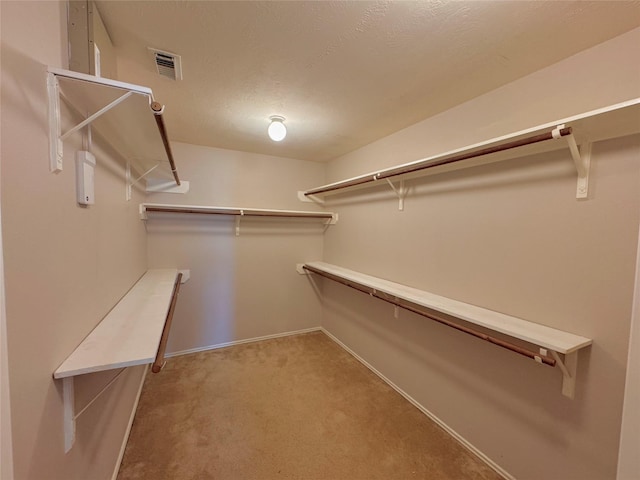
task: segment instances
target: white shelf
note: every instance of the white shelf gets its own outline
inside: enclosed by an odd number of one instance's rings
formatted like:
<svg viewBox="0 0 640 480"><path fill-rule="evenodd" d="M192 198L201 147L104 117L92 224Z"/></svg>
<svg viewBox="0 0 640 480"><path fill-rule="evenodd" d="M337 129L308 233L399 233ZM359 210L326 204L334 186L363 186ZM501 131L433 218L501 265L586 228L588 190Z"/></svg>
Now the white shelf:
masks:
<svg viewBox="0 0 640 480"><path fill-rule="evenodd" d="M508 315L427 292L414 288L323 262L309 262L298 266L299 273L305 273L304 265L393 298L445 314L502 334L528 342L551 352L563 372L563 394L573 398L577 363L577 351L590 345L594 342L588 338ZM564 363L557 354L565 354Z"/></svg>
<svg viewBox="0 0 640 480"><path fill-rule="evenodd" d="M224 215L235 216L238 222L241 217L248 216L317 219L324 220L327 225L332 225L338 222L338 214L330 212L319 212L288 210L266 209L232 207L186 205L144 203L140 205L140 213L141 219L148 220L148 213L198 214Z"/></svg>
<svg viewBox="0 0 640 480"><path fill-rule="evenodd" d="M59 379L84 374L126 367L153 363L157 352L162 332L171 301L174 284L178 273L176 269L148 270L144 275L71 354L54 373L54 378Z"/></svg>
<svg viewBox="0 0 640 480"><path fill-rule="evenodd" d="M177 269L159 269L147 271L129 291L79 345L54 373L54 378L63 380L64 422L65 453L71 449L75 440L76 419L100 397L115 381L123 372L125 367L149 364L153 363L158 352L162 334L170 307L178 274ZM75 405L74 382L75 376L115 369L123 369L106 384L80 412L76 413ZM186 270L182 283L190 276Z"/></svg>
<svg viewBox="0 0 640 480"><path fill-rule="evenodd" d="M172 185L176 185L171 169L168 154L151 106L154 101L153 93L150 88L56 68L49 67L48 71L49 107L51 163L51 171L56 172L62 170L62 153L64 136L68 133L61 130L60 111L60 98L82 117L88 117L102 110L105 111L90 122L93 132L99 135L131 165L138 177L148 173L147 179L152 179L157 183L168 182Z"/></svg>
<svg viewBox="0 0 640 480"><path fill-rule="evenodd" d="M587 196L590 144L594 142L640 133L640 97L628 101L551 122L429 157L389 168L372 172L300 192L301 196L310 199L385 183L385 180L403 180L500 161L561 149L568 149L569 156L576 164L579 180L583 184L578 187L577 197L582 198ZM529 145L512 148L503 151L477 156L472 156L483 150L515 142L538 135L550 133L559 126L565 126L572 129L572 134ZM467 154L472 158L445 165L437 165L442 161ZM424 169L409 173L397 173L402 170L419 167ZM396 192L401 199L405 192L401 186Z"/></svg>

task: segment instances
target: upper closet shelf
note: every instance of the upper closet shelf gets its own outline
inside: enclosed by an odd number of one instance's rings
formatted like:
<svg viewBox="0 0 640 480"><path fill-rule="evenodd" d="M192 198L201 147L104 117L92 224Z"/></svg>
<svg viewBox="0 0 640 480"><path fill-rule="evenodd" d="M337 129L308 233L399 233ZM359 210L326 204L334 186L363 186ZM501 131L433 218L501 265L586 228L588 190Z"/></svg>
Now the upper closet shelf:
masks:
<svg viewBox="0 0 640 480"><path fill-rule="evenodd" d="M631 100L513 133L419 160L325 185L298 193L302 201L322 201L315 196L334 194L349 189L376 184L381 180L386 181L399 197L401 210L406 192L404 180L421 176L505 160L560 149L567 148L574 162L578 178L576 198L587 198L591 143L597 141L620 137L640 132L640 97ZM395 186L391 180L399 180L399 184Z"/></svg>
<svg viewBox="0 0 640 480"><path fill-rule="evenodd" d="M311 272L339 282L399 307L447 325L545 364L552 366L558 365L563 373L563 394L572 398L574 394L578 350L593 344L591 339L511 316L437 295L393 282L322 262L309 262L298 266L298 273ZM539 352L533 351L520 345L496 338L452 321L438 314L444 314L504 335L541 347ZM558 354L565 355L564 362ZM424 307L427 311L414 307Z"/></svg>
<svg viewBox="0 0 640 480"><path fill-rule="evenodd" d="M337 223L339 214L330 212L318 212L268 209L229 207L185 205L158 204L148 203L144 203L140 205L140 215L142 220L147 220L147 213L175 213L198 214L221 215L228 215L236 217L236 235L239 235L240 218L247 216L291 218L298 218L317 219L324 220L325 225L332 225Z"/></svg>
<svg viewBox="0 0 640 480"><path fill-rule="evenodd" d="M63 141L88 125L92 127L86 143L90 144L91 134L97 133L120 155L127 161L127 188L129 197L130 187L143 179L147 179L147 191L167 191L175 193L183 193L188 190L188 182L180 181L169 142L163 118L164 106L155 101L150 88L66 70L49 67L47 80L49 104L50 148L50 170L57 173L63 169ZM60 98L85 120L63 131L60 109ZM137 178L130 173L129 164L137 174Z"/></svg>

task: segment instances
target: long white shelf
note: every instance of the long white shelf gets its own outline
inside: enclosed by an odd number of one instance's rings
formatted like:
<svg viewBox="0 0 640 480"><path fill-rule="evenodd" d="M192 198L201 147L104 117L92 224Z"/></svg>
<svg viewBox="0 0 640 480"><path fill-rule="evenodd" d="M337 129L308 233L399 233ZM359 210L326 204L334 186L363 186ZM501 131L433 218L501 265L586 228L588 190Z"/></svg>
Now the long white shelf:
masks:
<svg viewBox="0 0 640 480"><path fill-rule="evenodd" d="M323 202L320 197L334 194L397 180L401 182L407 179L516 158L539 153L562 149L567 149L576 166L578 178L577 198L585 198L588 193L588 180L591 143L633 134L640 133L640 98L635 98L630 100L570 117L561 119L495 138L411 162L353 177L321 186L299 193L300 200ZM402 183L398 186L391 185L401 201L406 192ZM529 138L533 143L526 143Z"/></svg>
<svg viewBox="0 0 640 480"><path fill-rule="evenodd" d="M53 374L55 379L62 379L63 385L65 453L71 449L75 440L75 431L76 419L94 403L115 381L124 371L125 367L149 364L153 363L159 351L162 335L171 305L177 280L182 278L182 284L188 279L188 271L183 271L183 277L179 277L177 269L156 269L147 271L129 291L90 333L59 367ZM77 414L75 406L74 378L79 375L111 370L122 369Z"/></svg>
<svg viewBox="0 0 640 480"><path fill-rule="evenodd" d="M542 347L541 355L546 355L545 350L549 350L562 369L564 378L563 393L573 398L578 351L592 344L592 339L581 336L515 317L427 292L411 287L322 262L309 262L298 266L298 272L303 273L315 270L322 272L354 284L364 287L377 294L382 293L384 298L403 300L412 304L462 320L502 334ZM565 361L561 360L557 354L565 354ZM304 268L310 266L310 271Z"/></svg>
<svg viewBox="0 0 640 480"><path fill-rule="evenodd" d="M138 365L153 363L157 352L162 332L171 301L174 284L178 273L176 269L148 270L144 275L69 356L54 373L54 378L59 379L84 374Z"/></svg>
<svg viewBox="0 0 640 480"><path fill-rule="evenodd" d="M94 132L98 133L116 151L130 164L134 171L128 185L145 178L155 186L161 185L166 189L172 186L182 193L188 189L188 182L183 182L182 189L177 186L178 178L171 164L173 158L162 119L163 106L155 102L152 90L146 87L61 69L48 67L48 80L50 139L50 168L53 173L62 170L63 144L66 137L84 127L84 121L63 133L60 116L60 97L82 117L86 117Z"/></svg>
<svg viewBox="0 0 640 480"><path fill-rule="evenodd" d="M320 212L289 210L266 209L235 207L206 206L190 205L161 204L151 203L144 203L140 205L140 215L143 220L148 220L148 213L175 213L198 214L227 215L239 217L248 216L319 219L324 220L329 224L335 224L338 220L338 214L330 212Z"/></svg>

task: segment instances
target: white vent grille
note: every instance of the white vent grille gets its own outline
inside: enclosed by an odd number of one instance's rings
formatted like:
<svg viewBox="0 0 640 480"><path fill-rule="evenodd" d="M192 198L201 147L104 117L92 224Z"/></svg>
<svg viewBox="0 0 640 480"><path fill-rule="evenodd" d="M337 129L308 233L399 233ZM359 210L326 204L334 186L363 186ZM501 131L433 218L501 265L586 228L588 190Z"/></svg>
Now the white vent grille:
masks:
<svg viewBox="0 0 640 480"><path fill-rule="evenodd" d="M181 56L172 53L151 48L149 48L153 55L158 74L174 80L182 80Z"/></svg>

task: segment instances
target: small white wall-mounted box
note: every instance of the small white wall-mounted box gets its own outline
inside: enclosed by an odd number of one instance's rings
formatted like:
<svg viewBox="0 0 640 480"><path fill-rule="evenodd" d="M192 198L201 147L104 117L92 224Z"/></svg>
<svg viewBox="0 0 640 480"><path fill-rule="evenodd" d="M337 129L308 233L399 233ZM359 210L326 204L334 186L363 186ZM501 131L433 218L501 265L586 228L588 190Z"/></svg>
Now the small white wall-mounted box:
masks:
<svg viewBox="0 0 640 480"><path fill-rule="evenodd" d="M87 205L92 205L95 203L94 180L94 170L96 163L95 156L87 151L78 151L76 154L76 196L78 204Z"/></svg>

